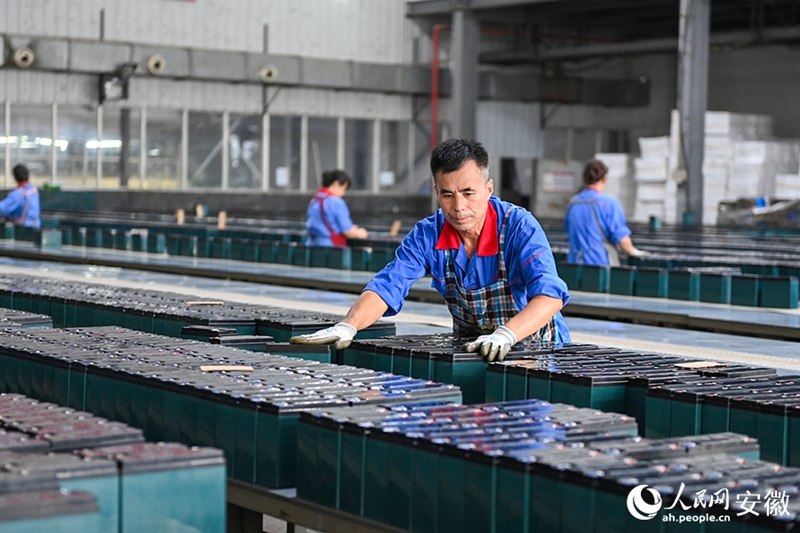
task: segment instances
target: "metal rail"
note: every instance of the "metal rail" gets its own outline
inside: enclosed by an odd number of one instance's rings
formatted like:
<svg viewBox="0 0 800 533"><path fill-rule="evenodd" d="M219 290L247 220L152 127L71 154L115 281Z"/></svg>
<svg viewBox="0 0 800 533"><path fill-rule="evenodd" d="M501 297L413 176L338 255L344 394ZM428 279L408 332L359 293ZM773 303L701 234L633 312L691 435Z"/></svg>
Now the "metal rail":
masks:
<svg viewBox="0 0 800 533"><path fill-rule="evenodd" d="M340 511L294 497L294 489L280 490L271 490L261 486L229 478L227 486L227 499L229 506L235 506L228 513L233 515L228 525L228 533L261 533L261 522L240 511L245 510L253 513L264 514L286 521L289 526L286 531L294 530L294 524L327 533L401 533L407 531L389 525Z"/></svg>

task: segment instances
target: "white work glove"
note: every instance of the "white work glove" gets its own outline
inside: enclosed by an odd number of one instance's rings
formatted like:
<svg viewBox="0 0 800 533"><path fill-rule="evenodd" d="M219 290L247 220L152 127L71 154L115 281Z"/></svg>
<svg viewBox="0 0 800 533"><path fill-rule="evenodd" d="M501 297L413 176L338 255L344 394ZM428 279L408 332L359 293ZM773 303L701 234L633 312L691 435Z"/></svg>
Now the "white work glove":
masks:
<svg viewBox="0 0 800 533"><path fill-rule="evenodd" d="M653 254L652 253L648 251L639 249L636 249L633 254L629 254L630 256L640 258L645 258L649 257Z"/></svg>
<svg viewBox="0 0 800 533"><path fill-rule="evenodd" d="M358 330L353 326L344 322L340 322L331 327L320 330L310 334L301 335L289 338L289 342L295 344L306 344L310 345L333 344L336 349L343 349L348 347L356 334Z"/></svg>
<svg viewBox="0 0 800 533"><path fill-rule="evenodd" d="M499 326L493 333L480 336L474 341L468 342L463 345L464 350L468 352L479 352L486 357L488 362L496 361L502 361L510 350L517 341L515 334L509 329L504 326Z"/></svg>

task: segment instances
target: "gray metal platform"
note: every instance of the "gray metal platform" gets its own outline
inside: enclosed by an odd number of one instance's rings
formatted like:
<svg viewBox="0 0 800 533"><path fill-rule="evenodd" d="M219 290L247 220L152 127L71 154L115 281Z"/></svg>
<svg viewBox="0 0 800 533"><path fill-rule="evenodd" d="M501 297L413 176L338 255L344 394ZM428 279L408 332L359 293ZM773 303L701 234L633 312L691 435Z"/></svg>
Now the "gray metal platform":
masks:
<svg viewBox="0 0 800 533"><path fill-rule="evenodd" d="M73 281L89 281L114 285L178 292L205 297L282 306L291 308L344 314L357 298L357 294L282 286L155 272L134 269L1 258L0 263L5 273L33 274ZM599 320L567 315L566 320L574 341L645 351L671 353L684 356L775 367L783 373L800 372L800 346L796 342L638 324L608 320ZM407 301L402 312L391 320L396 323L398 334L426 334L451 331L450 315L443 303ZM652 305L656 313L665 305L674 304L679 310L689 311L692 305L641 298L608 298L624 312L623 300L633 300L642 305ZM745 320L749 312L765 320L770 316L796 318L788 313L757 311L740 308L730 308L740 320ZM596 296L585 293L574 293L573 299L579 301ZM726 306L699 306L712 313L711 307L722 308ZM337 271L325 271L325 276L336 275ZM369 279L369 274L349 273ZM269 268L273 265L255 265Z"/></svg>
<svg viewBox="0 0 800 533"><path fill-rule="evenodd" d="M96 248L68 247L53 251L39 251L28 243L0 242L0 256L86 265L93 265L225 280L242 281L286 287L359 294L374 273L328 269L308 268L267 263L255 263L215 259L204 259L137 252L127 252ZM800 340L800 310L745 307L674 300L621 296L573 291L569 305L564 310L565 316L599 319L678 328L784 340ZM408 301L440 303L443 298L430 287L430 279L424 278L412 286Z"/></svg>

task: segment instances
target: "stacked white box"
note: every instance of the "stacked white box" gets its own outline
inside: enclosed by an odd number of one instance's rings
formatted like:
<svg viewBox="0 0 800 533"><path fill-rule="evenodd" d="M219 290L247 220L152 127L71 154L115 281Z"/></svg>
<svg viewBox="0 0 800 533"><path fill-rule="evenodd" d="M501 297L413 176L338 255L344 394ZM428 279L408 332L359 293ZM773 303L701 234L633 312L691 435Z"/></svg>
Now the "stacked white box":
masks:
<svg viewBox="0 0 800 533"><path fill-rule="evenodd" d="M776 175L775 188L775 193L774 195L776 199L796 199L800 198L800 174L784 174L780 173Z"/></svg>

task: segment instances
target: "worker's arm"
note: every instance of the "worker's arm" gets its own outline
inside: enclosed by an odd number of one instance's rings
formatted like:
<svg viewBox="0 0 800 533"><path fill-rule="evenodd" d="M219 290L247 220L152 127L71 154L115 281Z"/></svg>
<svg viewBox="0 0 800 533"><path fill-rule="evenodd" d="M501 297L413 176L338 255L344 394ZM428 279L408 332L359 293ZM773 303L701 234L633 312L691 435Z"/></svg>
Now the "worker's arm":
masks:
<svg viewBox="0 0 800 533"><path fill-rule="evenodd" d="M469 352L479 352L486 357L489 362L495 360L502 361L511 348L518 340L523 339L539 331L563 306L563 300L543 295L537 295L531 299L524 308L504 325L497 328L493 333L481 336L473 342L464 343L464 349Z"/></svg>
<svg viewBox="0 0 800 533"><path fill-rule="evenodd" d="M636 248L633 244L630 236L626 236L619 241L618 246L629 255L633 257L644 257L651 254L649 252Z"/></svg>
<svg viewBox="0 0 800 533"><path fill-rule="evenodd" d="M19 192L19 188L10 192L0 203L0 216L3 216L11 218L16 218L21 216L24 205L24 198L23 194Z"/></svg>
<svg viewBox="0 0 800 533"><path fill-rule="evenodd" d="M537 295L531 299L525 307L515 316L506 323L505 327L512 331L517 339L523 339L539 331L563 306L563 300L543 295Z"/></svg>
<svg viewBox="0 0 800 533"><path fill-rule="evenodd" d="M351 229L341 232L346 238L359 239L365 239L369 236L367 230L363 228L356 225L352 225Z"/></svg>
<svg viewBox="0 0 800 533"><path fill-rule="evenodd" d="M297 344L334 344L337 349L346 348L351 342L358 330L366 328L378 320L387 310L388 306L378 294L372 291L366 290L359 297L350 309L342 321L331 327L309 334L292 337L289 342Z"/></svg>

